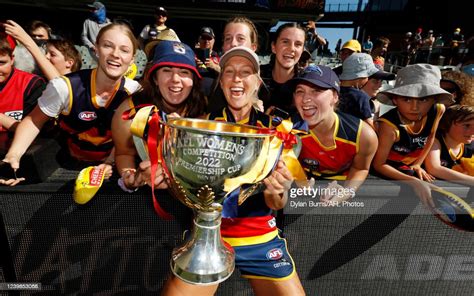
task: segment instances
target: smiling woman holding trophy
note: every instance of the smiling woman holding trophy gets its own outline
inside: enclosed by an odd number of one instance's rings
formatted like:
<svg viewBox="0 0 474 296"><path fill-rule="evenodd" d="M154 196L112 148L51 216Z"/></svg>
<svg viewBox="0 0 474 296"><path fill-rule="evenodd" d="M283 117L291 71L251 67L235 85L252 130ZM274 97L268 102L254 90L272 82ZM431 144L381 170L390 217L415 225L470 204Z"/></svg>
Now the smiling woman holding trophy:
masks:
<svg viewBox="0 0 474 296"><path fill-rule="evenodd" d="M157 177L154 182L149 182L150 174L150 160L145 160L136 168L135 159L137 153L132 136L130 120L123 120L123 113L128 110L127 117L132 118L138 112L151 112L155 105L161 112L174 113L184 117L197 117L204 114L205 104L205 97L199 92L200 86L200 75L197 70L193 50L186 44L175 41L161 41L155 48L155 52L151 67L143 83L143 91L132 96L123 102L116 111L112 124L112 135L116 149L115 160L117 168L122 178L119 179L119 186L125 191L131 192L144 185L148 185L155 188L164 188L168 187L163 182L162 174L156 174Z"/></svg>
<svg viewBox="0 0 474 296"><path fill-rule="evenodd" d="M291 150L292 144L297 141L289 134L292 124L266 115L252 108L261 82L258 71L258 59L254 52L244 47L235 47L223 56L220 63L222 70L220 82L229 106L221 112L208 115L208 120L178 117L191 114L178 113L171 117L162 111L173 112L163 106L149 106L127 110L124 105L118 112L123 113L122 118L115 117L117 139L127 135L127 147L131 150L131 133L138 153L142 159L149 159L151 168L140 172L151 171L148 178L135 179L135 186L142 182L147 182L155 188L168 188L172 195L194 211L194 221L189 238L180 246L173 250L171 262L172 276L165 285L162 295L214 295L219 283L230 277L236 265L244 277L249 278L256 295L305 295L295 270L293 261L286 248L286 241L279 237L272 211L283 208L287 201L286 193L293 179L293 173L287 167L288 163L298 163ZM155 209L163 218L170 215L160 209L159 196L153 199ZM183 51L176 50L172 59L179 58ZM125 125L119 124L121 119L131 119ZM298 179L305 175L301 168ZM164 84L155 82L161 90ZM129 177L125 169L123 178ZM130 166L133 158L127 157ZM172 70L176 63L168 65ZM123 150L117 147L118 153ZM124 130L129 127L130 132Z"/></svg>
<svg viewBox="0 0 474 296"><path fill-rule="evenodd" d="M168 120L169 130L165 127L163 152L167 167L171 171L172 179L176 179L180 183L177 187L186 194L185 203L199 203L196 209L208 208L198 214L194 222L201 233L206 232L209 225L199 228L199 224L210 223L210 215L222 216L221 233L229 252L235 253L235 260L228 269L233 269L233 263L238 268L243 277L248 278L256 295L305 295L294 266L294 263L286 247L286 241L279 236L272 210L282 209L288 200L284 192L289 189L293 176L279 156L280 148L276 154L266 146L274 129L281 121L258 111L252 106L261 83L258 58L254 52L244 47L235 47L227 52L221 59L220 64L222 71L219 81L229 106L220 112L209 114L207 118L214 121L196 121L185 124L180 124L180 119ZM193 293L200 295L214 295L219 283L231 274L216 273L214 281L205 276L198 277L202 282L198 283L182 269L187 268L192 269L189 261L193 261L214 247L206 240L206 248L198 250L201 240L194 235L190 243L173 252L172 268L174 275L165 286L163 295L189 295ZM221 209L212 213L202 200L202 186L198 193L193 195L191 187L203 177L207 178L213 191L218 191L223 182L224 191L233 192L222 199ZM263 192L254 194L242 194L244 187L252 189L263 187ZM199 135L199 128L209 129L204 138ZM259 178L248 176L265 170ZM203 174L195 177L188 177L192 171ZM219 255L209 255L210 261L215 261ZM197 157L194 161L188 156L194 152ZM203 162L209 163L204 168L198 165ZM231 174L237 166L238 172ZM184 129L192 130L185 132L178 131ZM223 179L220 183L212 180ZM217 136L212 136L212 129ZM197 145L191 144L196 139ZM258 166L263 161L266 165ZM181 125L181 128L172 128ZM238 190L226 190L230 188Z"/></svg>

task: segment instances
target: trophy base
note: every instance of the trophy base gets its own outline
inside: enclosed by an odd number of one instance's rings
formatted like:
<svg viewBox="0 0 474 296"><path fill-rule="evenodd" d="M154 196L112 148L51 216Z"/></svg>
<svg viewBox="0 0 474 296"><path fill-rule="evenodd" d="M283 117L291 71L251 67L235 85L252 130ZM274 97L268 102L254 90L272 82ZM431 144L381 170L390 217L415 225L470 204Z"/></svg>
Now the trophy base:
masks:
<svg viewBox="0 0 474 296"><path fill-rule="evenodd" d="M173 260L171 260L171 269L174 275L183 281L190 284L196 285L207 286L219 284L227 279L231 276L233 271L229 273L228 271L224 271L220 273L212 274L197 274L191 273L177 266Z"/></svg>
<svg viewBox="0 0 474 296"><path fill-rule="evenodd" d="M217 211L206 212L202 211L196 211L196 215L194 221L194 225L191 238L181 246L174 249L171 262L171 269L174 275L185 282L196 285L214 285L224 281L230 277L235 267L235 257L234 250L229 246L225 244L220 235L221 213Z"/></svg>

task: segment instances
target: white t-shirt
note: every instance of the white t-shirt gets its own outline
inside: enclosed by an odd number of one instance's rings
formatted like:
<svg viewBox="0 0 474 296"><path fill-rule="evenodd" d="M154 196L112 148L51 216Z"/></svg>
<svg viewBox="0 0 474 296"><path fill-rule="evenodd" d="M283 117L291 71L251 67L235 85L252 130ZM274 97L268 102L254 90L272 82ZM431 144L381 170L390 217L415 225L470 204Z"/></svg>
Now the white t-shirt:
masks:
<svg viewBox="0 0 474 296"><path fill-rule="evenodd" d="M69 98L69 91L67 83L62 77L57 77L50 81L41 96L38 100L38 105L42 112L46 115L50 117L55 117L71 108ZM131 94L137 91L141 88L140 84L136 81L126 78L124 88ZM107 101L96 95L96 100L97 104L101 107L106 105Z"/></svg>

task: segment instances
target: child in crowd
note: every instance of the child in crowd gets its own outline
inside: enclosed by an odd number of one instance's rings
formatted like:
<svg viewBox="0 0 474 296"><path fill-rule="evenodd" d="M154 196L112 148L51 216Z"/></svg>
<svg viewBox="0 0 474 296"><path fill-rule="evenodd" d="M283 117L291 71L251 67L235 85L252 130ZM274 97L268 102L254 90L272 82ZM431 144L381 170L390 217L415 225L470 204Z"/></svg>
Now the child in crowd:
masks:
<svg viewBox="0 0 474 296"><path fill-rule="evenodd" d="M435 139L435 133L445 109L444 105L439 103L452 103L452 95L447 92L440 87L441 74L438 67L427 64L416 64L405 67L398 72L394 88L378 93L377 98L383 103L397 106L383 115L379 120L379 147L374 159L373 166L377 172L386 177L393 180L410 181L409 184L424 204L428 206L434 206L431 196L431 189L428 182L433 181L433 177L424 170L421 166L428 153Z"/></svg>
<svg viewBox="0 0 474 296"><path fill-rule="evenodd" d="M373 128L375 129L373 121L374 108L370 105L371 98L367 93L362 90L369 81L369 77L380 80L389 78L394 75L379 69L374 65L371 56L365 53L354 53L343 62L343 70L340 76L341 81L339 110L346 113L350 114L363 120Z"/></svg>
<svg viewBox="0 0 474 296"><path fill-rule="evenodd" d="M395 80L396 76L395 74L389 72L383 71L380 65L375 65L380 71L368 77L368 82L360 89L370 96L370 101L369 101L372 113L372 117L374 122L375 127L377 128L375 123L379 116L380 112L380 102L376 98L377 94L381 91L382 87L387 87L390 85L386 84L384 86L384 80L387 81Z"/></svg>
<svg viewBox="0 0 474 296"><path fill-rule="evenodd" d="M427 172L437 178L463 184L470 186L474 186L474 166L472 161L473 155L473 149L470 144L474 138L474 107L470 106L455 105L448 107L442 118L436 138L425 161L425 165Z"/></svg>
<svg viewBox="0 0 474 296"><path fill-rule="evenodd" d="M45 85L44 79L36 75L19 70L14 67L14 57L13 52L16 44L14 40L11 36L1 33L0 36L0 132L11 131L15 130L20 120L30 113L36 106L38 97L40 97Z"/></svg>

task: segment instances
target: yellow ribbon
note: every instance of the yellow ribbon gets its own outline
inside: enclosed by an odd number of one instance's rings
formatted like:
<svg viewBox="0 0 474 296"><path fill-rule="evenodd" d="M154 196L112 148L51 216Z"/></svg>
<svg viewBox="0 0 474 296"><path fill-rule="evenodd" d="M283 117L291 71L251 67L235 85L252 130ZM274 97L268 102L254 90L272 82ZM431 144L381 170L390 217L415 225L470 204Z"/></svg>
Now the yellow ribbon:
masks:
<svg viewBox="0 0 474 296"><path fill-rule="evenodd" d="M292 174L293 178L297 181L301 181L307 179L306 175L299 161L292 148L284 148L281 157L285 163L287 167ZM293 124L290 120L283 120L281 124L276 127L277 131L284 133L294 133L297 131L292 130Z"/></svg>
<svg viewBox="0 0 474 296"><path fill-rule="evenodd" d="M270 137L265 139L261 152L256 161L254 166L250 171L243 175L225 180L224 185L224 191L229 193L241 186L243 184L252 184L260 181L267 177L274 167L280 155L280 151L284 142L276 136L273 136L270 141ZM287 167L292 174L294 179L298 181L306 180L306 175L297 158L292 148L284 148L281 154L281 157L284 161ZM291 121L285 120L276 128L278 132L290 134L293 125Z"/></svg>
<svg viewBox="0 0 474 296"><path fill-rule="evenodd" d="M149 117L152 110L155 111L156 107L152 105L150 106L146 106L142 108L139 109L133 119L131 125L130 130L132 134L138 137L143 138L143 135L148 122Z"/></svg>

